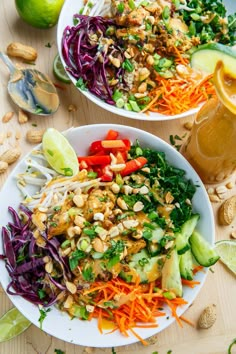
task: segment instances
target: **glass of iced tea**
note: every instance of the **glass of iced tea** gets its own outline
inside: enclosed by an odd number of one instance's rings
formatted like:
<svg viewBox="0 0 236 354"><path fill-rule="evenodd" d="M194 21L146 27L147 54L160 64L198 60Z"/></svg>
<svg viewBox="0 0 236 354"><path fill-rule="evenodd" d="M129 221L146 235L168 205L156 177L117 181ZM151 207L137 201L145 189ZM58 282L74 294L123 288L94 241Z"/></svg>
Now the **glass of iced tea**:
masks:
<svg viewBox="0 0 236 354"><path fill-rule="evenodd" d="M226 179L236 171L236 76L234 77L230 74L226 72L223 64L220 60L216 66L213 79L216 90L217 96L210 99L204 105L197 114L190 134L186 142L182 147L181 152L196 170L204 183L219 183Z"/></svg>

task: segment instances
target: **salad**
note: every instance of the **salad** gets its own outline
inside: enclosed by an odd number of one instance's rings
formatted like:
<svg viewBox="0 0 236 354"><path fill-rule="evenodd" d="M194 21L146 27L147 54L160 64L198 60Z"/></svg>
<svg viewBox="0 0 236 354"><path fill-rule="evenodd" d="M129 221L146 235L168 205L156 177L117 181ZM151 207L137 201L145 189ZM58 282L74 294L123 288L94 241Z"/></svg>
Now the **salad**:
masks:
<svg viewBox="0 0 236 354"><path fill-rule="evenodd" d="M166 115L179 114L197 106L216 93L210 80L212 76L196 70L189 65L191 53L200 46L210 43L220 43L232 47L235 43L236 15L226 16L226 10L221 0L210 1L206 0L199 1L193 0L159 0L155 1L113 0L85 1L85 6L73 18L74 25L65 27L62 40L62 54L66 65L66 69L77 81L76 86L83 90L87 90L105 102L123 109L136 112L156 112Z"/></svg>
<svg viewBox="0 0 236 354"><path fill-rule="evenodd" d="M18 177L18 185L24 196L18 210L8 207L12 219L2 231L4 253L1 257L5 262L11 280L7 288L8 294L19 295L36 305L47 308L54 304L60 310L67 313L73 318L84 320L98 319L98 329L103 332L103 320L112 324L112 330L118 330L126 337L130 332L144 342L135 331L135 327L151 328L157 327L156 318L165 315L162 305L168 305L179 323L182 324L176 313L178 306L185 305L183 285L193 287L200 283L193 279L196 272L215 263L219 257L197 230L200 215L195 212L191 202L197 187L185 177L185 172L171 165L166 161L164 153L143 147L136 141L132 143L128 138L120 138L117 131L109 130L104 139L92 142L88 148L88 156L78 156L79 172L71 176L63 176L52 170L45 159L45 152L36 150L27 162L27 170ZM31 194L27 189L28 184L41 185L37 193Z"/></svg>

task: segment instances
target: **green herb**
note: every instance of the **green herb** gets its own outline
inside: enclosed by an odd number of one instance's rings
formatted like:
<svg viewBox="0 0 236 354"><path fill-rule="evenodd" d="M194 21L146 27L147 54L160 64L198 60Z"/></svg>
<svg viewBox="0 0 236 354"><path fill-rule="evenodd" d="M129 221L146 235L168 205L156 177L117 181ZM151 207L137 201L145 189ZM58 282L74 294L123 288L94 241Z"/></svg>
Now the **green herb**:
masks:
<svg viewBox="0 0 236 354"><path fill-rule="evenodd" d="M120 262L120 254L118 254L114 256L110 259L109 260L107 264L107 268L108 270L110 269L115 265Z"/></svg>
<svg viewBox="0 0 236 354"><path fill-rule="evenodd" d="M84 279L85 280L89 282L94 281L95 275L94 275L92 267L88 266L90 267L86 267L82 270L82 274Z"/></svg>
<svg viewBox="0 0 236 354"><path fill-rule="evenodd" d="M40 316L38 320L40 325L40 329L42 330L42 326L43 322L45 319L47 315L47 313L51 311L51 310L50 308L46 309L42 308L39 308Z"/></svg>
<svg viewBox="0 0 236 354"><path fill-rule="evenodd" d="M43 112L44 111L42 107L40 105L36 104L36 107L35 114L39 114Z"/></svg>
<svg viewBox="0 0 236 354"><path fill-rule="evenodd" d="M120 14L123 13L124 9L124 5L121 1L117 6L117 10Z"/></svg>
<svg viewBox="0 0 236 354"><path fill-rule="evenodd" d="M39 289L38 291L38 295L40 299L44 299L46 295L45 291L43 289Z"/></svg>
<svg viewBox="0 0 236 354"><path fill-rule="evenodd" d="M172 350L168 350L167 353L167 354L171 354L172 352Z"/></svg>
<svg viewBox="0 0 236 354"><path fill-rule="evenodd" d="M231 354L231 350L234 344L235 346L236 342L236 338L234 339L233 340L231 344L230 344L228 348L228 352L226 353Z"/></svg>
<svg viewBox="0 0 236 354"><path fill-rule="evenodd" d="M60 211L61 210L61 206L56 206L52 208L54 209L52 210L56 211Z"/></svg>
<svg viewBox="0 0 236 354"><path fill-rule="evenodd" d="M54 352L54 353L59 354L65 354L65 352L59 349L55 349Z"/></svg>
<svg viewBox="0 0 236 354"><path fill-rule="evenodd" d="M37 124L36 123L32 123L33 128L34 127L37 127Z"/></svg>
<svg viewBox="0 0 236 354"><path fill-rule="evenodd" d="M83 78L79 78L77 82L76 83L76 87L80 88L82 91L87 89L86 85L88 84L84 83Z"/></svg>
<svg viewBox="0 0 236 354"><path fill-rule="evenodd" d="M45 46L45 47L50 48L52 47L51 43L49 41Z"/></svg>
<svg viewBox="0 0 236 354"><path fill-rule="evenodd" d="M116 354L116 352L114 348L112 346L112 354Z"/></svg>
<svg viewBox="0 0 236 354"><path fill-rule="evenodd" d="M111 247L107 249L103 255L103 259L109 259L110 265L112 265L112 263L117 261L117 257L115 256L120 256L120 255L124 250L125 245L123 241L122 240L114 241L116 240L111 240ZM115 258L112 260L113 256Z"/></svg>
<svg viewBox="0 0 236 354"><path fill-rule="evenodd" d="M86 258L86 253L80 250L78 250L74 251L70 256L69 259L69 263L71 271L72 271L78 266L79 260Z"/></svg>
<svg viewBox="0 0 236 354"><path fill-rule="evenodd" d="M57 227L59 225L55 222L51 222L50 225L52 227Z"/></svg>
<svg viewBox="0 0 236 354"><path fill-rule="evenodd" d="M94 228L89 228L85 227L83 230L83 233L90 237L92 240L95 236L96 238L96 232L95 230L96 226L92 227Z"/></svg>

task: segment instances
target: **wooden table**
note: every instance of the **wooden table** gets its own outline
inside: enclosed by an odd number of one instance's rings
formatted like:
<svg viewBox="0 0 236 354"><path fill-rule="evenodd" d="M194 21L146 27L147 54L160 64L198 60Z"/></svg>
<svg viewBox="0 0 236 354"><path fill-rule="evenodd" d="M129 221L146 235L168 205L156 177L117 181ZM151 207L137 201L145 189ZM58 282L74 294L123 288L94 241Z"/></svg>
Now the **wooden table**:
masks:
<svg viewBox="0 0 236 354"><path fill-rule="evenodd" d="M140 344L134 344L129 346L116 348L116 353L150 354L157 350L159 354L163 354L170 350L175 354L220 354L227 353L227 348L236 335L236 278L219 261L213 268L214 272L209 272L207 279L200 293L194 303L187 311L185 315L195 323L203 309L210 304L217 304L217 320L213 327L207 330L200 330L187 325L182 329L175 323L157 336L148 347L144 347ZM61 104L57 113L47 118L32 116L26 124L19 125L17 118L17 108L10 99L7 93L8 70L1 62L0 69L0 136L5 135L4 141L0 146L0 153L18 143L22 151L22 158L33 146L25 140L26 132L30 129L44 129L48 127L54 127L61 131L73 126L97 123L109 123L126 124L146 130L162 138L168 142L171 134L181 136L187 132L183 125L187 121L191 121L193 117L185 119L157 122L129 120L107 112L91 103L76 90L73 85L64 85L64 90L58 89ZM13 41L18 41L35 47L38 52L38 57L35 67L51 76L55 83L52 72L52 62L57 51L56 38L56 28L49 30L40 30L32 28L22 22L17 15L14 5L14 1L2 0L0 4L0 17L1 51L5 52L7 45ZM70 344L51 337L32 325L28 330L16 338L8 342L0 344L0 354L32 354L37 353L44 354L54 353L54 349L60 349L68 354L79 353L112 353L111 348L103 349L87 348ZM217 239L230 239L230 234L236 225L225 227L219 226L216 218L216 229ZM0 317L13 306L4 292L0 287ZM16 115L7 123L3 123L1 118L5 113L13 110ZM12 165L5 174L0 174L0 188L2 187L13 167ZM236 193L235 178L232 178L234 189L228 191L229 196ZM212 206L216 215L220 204L215 202ZM68 111L71 104L77 107L77 111ZM21 135L20 139L16 141L16 133ZM236 345L231 352L236 353Z"/></svg>

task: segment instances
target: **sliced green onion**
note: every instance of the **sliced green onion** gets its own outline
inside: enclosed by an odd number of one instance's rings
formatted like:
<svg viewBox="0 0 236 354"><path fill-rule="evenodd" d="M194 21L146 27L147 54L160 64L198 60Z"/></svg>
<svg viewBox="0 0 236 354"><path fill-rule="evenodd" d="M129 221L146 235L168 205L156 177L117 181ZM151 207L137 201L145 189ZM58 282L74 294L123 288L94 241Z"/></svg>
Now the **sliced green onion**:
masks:
<svg viewBox="0 0 236 354"><path fill-rule="evenodd" d="M70 240L66 240L61 244L61 248L64 249L68 247L71 243L71 241Z"/></svg>
<svg viewBox="0 0 236 354"><path fill-rule="evenodd" d="M132 11L133 10L136 8L135 3L133 0L129 0L128 3L128 4Z"/></svg>
<svg viewBox="0 0 236 354"><path fill-rule="evenodd" d="M130 100L129 102L131 106L133 111L136 112L140 112L140 108L137 103L138 102Z"/></svg>
<svg viewBox="0 0 236 354"><path fill-rule="evenodd" d="M123 98L119 98L116 102L116 106L119 108L123 108L125 103L125 102Z"/></svg>
<svg viewBox="0 0 236 354"><path fill-rule="evenodd" d="M125 60L122 64L122 66L126 71L131 72L134 70L134 66L129 59L125 59Z"/></svg>
<svg viewBox="0 0 236 354"><path fill-rule="evenodd" d="M163 20L168 20L170 16L170 8L167 6L165 6L163 12L162 11L162 16Z"/></svg>
<svg viewBox="0 0 236 354"><path fill-rule="evenodd" d="M124 9L124 4L120 2L117 6L117 9L119 13L123 13Z"/></svg>
<svg viewBox="0 0 236 354"><path fill-rule="evenodd" d="M120 90L115 90L112 96L113 100L116 102L118 101L118 99L122 98L123 95L122 92L118 91Z"/></svg>

